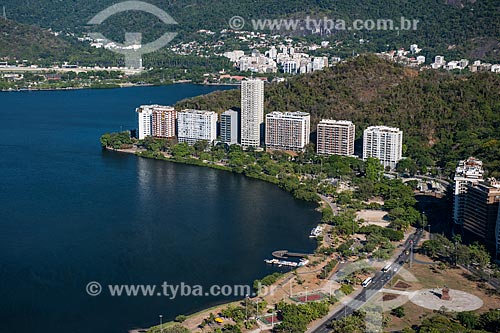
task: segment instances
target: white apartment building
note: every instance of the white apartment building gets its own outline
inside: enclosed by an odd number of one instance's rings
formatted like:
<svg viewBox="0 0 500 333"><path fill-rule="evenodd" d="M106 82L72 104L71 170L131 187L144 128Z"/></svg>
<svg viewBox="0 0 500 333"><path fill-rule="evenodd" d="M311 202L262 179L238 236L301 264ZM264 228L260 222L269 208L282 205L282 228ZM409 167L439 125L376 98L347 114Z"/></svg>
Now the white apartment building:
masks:
<svg viewBox="0 0 500 333"><path fill-rule="evenodd" d="M454 181L455 181L454 188L454 195L453 218L455 224L462 225L464 224L464 213L466 193L469 185L475 185L484 180L483 179L484 171L482 167L483 162L471 157L466 160L459 161L455 174Z"/></svg>
<svg viewBox="0 0 500 333"><path fill-rule="evenodd" d="M431 67L434 69L438 69L446 65L446 63L444 57L439 55L435 57L434 61L435 62L431 64Z"/></svg>
<svg viewBox="0 0 500 333"><path fill-rule="evenodd" d="M250 79L242 81L241 88L241 144L245 147L259 147L261 138L261 126L264 121L264 81L257 79Z"/></svg>
<svg viewBox="0 0 500 333"><path fill-rule="evenodd" d="M138 115L138 137L141 141L142 140L149 136L152 136L152 121L153 107L155 106L149 105L143 105L136 109L136 111Z"/></svg>
<svg viewBox="0 0 500 333"><path fill-rule="evenodd" d="M176 112L174 108L170 106L164 106L154 104L156 105L143 105L136 109L138 116L138 136L140 140L150 136L165 138L175 137L175 130Z"/></svg>
<svg viewBox="0 0 500 333"><path fill-rule="evenodd" d="M354 155L355 126L351 121L323 119L317 126L317 153L321 155L339 155L350 156Z"/></svg>
<svg viewBox="0 0 500 333"><path fill-rule="evenodd" d="M217 121L218 117L216 113L212 111L192 110L184 110L178 113L178 141L181 143L187 143L192 145L198 141L204 140L211 144L217 139Z"/></svg>
<svg viewBox="0 0 500 333"><path fill-rule="evenodd" d="M292 74L296 74L297 72L297 68L298 66L296 61L294 60L288 60L283 63L283 72L285 73Z"/></svg>
<svg viewBox="0 0 500 333"><path fill-rule="evenodd" d="M287 112L283 113L279 112L273 112L266 115L266 139L265 141L267 149L275 150L298 151L303 151L305 147L309 142L310 132L310 114L303 112Z"/></svg>
<svg viewBox="0 0 500 333"><path fill-rule="evenodd" d="M229 145L238 144L239 127L238 124L238 113L233 110L228 110L221 114L220 129L221 142L225 143Z"/></svg>
<svg viewBox="0 0 500 333"><path fill-rule="evenodd" d="M382 165L391 169L394 169L402 157L402 144L403 132L398 128L383 126L370 126L364 131L363 142L363 159L365 160L370 157L379 159Z"/></svg>

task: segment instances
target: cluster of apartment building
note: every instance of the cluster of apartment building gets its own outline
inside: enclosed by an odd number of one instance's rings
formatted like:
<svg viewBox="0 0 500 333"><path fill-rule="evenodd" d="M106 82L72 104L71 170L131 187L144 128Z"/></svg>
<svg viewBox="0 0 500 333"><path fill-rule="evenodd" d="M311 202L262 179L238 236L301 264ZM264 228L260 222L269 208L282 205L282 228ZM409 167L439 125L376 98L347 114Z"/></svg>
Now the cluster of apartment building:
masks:
<svg viewBox="0 0 500 333"><path fill-rule="evenodd" d="M292 74L301 74L314 72L329 67L329 62L328 57L311 57L308 53L299 52L293 47L288 47L284 45L280 45L278 50L275 46L271 46L263 55L259 50L254 49L249 56L245 55L244 51L238 50L223 53L240 71L249 71L257 73L276 73L280 70L285 73ZM333 59L336 61L341 59Z"/></svg>
<svg viewBox="0 0 500 333"><path fill-rule="evenodd" d="M141 141L147 137L168 138L172 138L177 136L179 142L185 142L189 144L193 144L197 141L204 140L212 144L217 138L217 122L218 116L214 111L192 110L188 109L177 112L173 107L157 105L143 105L136 109L138 116L138 137Z"/></svg>
<svg viewBox="0 0 500 333"><path fill-rule="evenodd" d="M141 141L147 137L169 138L177 137L179 142L192 145L198 141L206 141L211 144L215 143L220 136L220 142L230 144L240 144L246 147L259 147L261 143L261 136L264 119L264 82L259 79L250 79L242 82L241 95L241 113L231 110L222 113L219 122L219 116L213 111L188 109L177 112L172 106L150 105L143 105L136 109L138 117L138 137Z"/></svg>
<svg viewBox="0 0 500 333"><path fill-rule="evenodd" d="M467 68L472 72L476 72L487 71L496 73L500 73L500 64L483 63L479 60L474 61L471 65L468 59L454 60L447 62L443 55L437 55L429 66L425 66L422 68L453 70L463 70ZM403 64L410 67L420 67L426 63L426 57L422 55L417 55L423 50L413 43L408 51L403 48L386 52L378 53L379 56L387 60Z"/></svg>
<svg viewBox="0 0 500 333"><path fill-rule="evenodd" d="M246 148L250 147L259 148L264 141L266 149L299 152L303 151L310 142L311 130L311 117L309 113L299 111L293 112L270 112L264 118L264 81L252 78L243 81L241 87L241 111L228 110L221 114L220 119L215 112L203 110L184 110L177 112L173 107L156 105L145 105L137 108L139 127L138 136L141 140L149 136L164 138L169 138L177 136L179 142L192 145L199 141L204 140L211 144L218 142L224 143L229 145L238 144ZM363 140L363 158L377 158L385 168L394 169L402 156L402 141L403 133L400 129L384 126L370 126L364 131ZM317 153L321 155L333 155L354 156L355 126L351 121L323 119L317 126Z"/></svg>
<svg viewBox="0 0 500 333"><path fill-rule="evenodd" d="M497 258L499 258L500 252L500 181L493 178L484 179L484 171L482 162L472 157L468 159L460 161L456 169L454 180L454 195L453 218L455 225L461 227L464 232L476 239L480 240L491 249L495 249Z"/></svg>
<svg viewBox="0 0 500 333"><path fill-rule="evenodd" d="M422 55L417 55L423 50L416 44L411 44L409 51L403 48L380 53L378 55L387 60L403 64L410 67L417 67L425 64L426 57Z"/></svg>
<svg viewBox="0 0 500 333"><path fill-rule="evenodd" d="M448 70L463 70L469 67L470 72L489 71L496 73L500 73L500 64L481 63L481 60L474 61L472 65L470 65L469 60L465 59L457 60L446 62L443 56L439 55L435 57L434 61L431 65L431 68L438 69L442 68Z"/></svg>

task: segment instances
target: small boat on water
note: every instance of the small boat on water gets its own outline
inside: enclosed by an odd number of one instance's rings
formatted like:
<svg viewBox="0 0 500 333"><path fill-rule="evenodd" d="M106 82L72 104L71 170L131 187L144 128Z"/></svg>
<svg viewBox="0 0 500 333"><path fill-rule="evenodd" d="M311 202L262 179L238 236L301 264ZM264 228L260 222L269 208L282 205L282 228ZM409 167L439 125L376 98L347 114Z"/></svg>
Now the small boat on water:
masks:
<svg viewBox="0 0 500 333"><path fill-rule="evenodd" d="M309 262L310 261L306 259L302 259L298 262L288 261L276 259L266 259L264 260L267 264L278 265L278 267L286 266L291 267L301 267L307 265Z"/></svg>
<svg viewBox="0 0 500 333"><path fill-rule="evenodd" d="M321 234L323 231L323 226L319 225L313 229L312 230L309 237L312 238L316 238L321 235Z"/></svg>

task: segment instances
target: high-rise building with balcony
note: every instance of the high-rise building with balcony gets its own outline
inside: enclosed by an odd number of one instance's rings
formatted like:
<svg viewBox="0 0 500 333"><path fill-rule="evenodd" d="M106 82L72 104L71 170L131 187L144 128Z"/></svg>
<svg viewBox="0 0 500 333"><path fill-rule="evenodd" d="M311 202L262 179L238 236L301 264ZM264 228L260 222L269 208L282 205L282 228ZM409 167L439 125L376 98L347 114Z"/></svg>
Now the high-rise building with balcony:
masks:
<svg viewBox="0 0 500 333"><path fill-rule="evenodd" d="M152 106L148 105L143 105L136 109L136 112L138 116L138 137L141 141L142 140L149 136L152 136L152 118L153 110Z"/></svg>
<svg viewBox="0 0 500 333"><path fill-rule="evenodd" d="M370 126L364 131L363 142L363 159L365 160L369 158L375 158L379 159L382 165L391 169L394 169L402 157L402 145L403 132L398 128L383 126Z"/></svg>
<svg viewBox="0 0 500 333"><path fill-rule="evenodd" d="M473 185L483 181L483 177L484 171L482 167L483 162L471 157L469 159L460 161L457 166L454 178L454 194L453 217L454 224L460 225L464 225L464 219L465 197L468 190L468 185Z"/></svg>
<svg viewBox="0 0 500 333"><path fill-rule="evenodd" d="M140 141L149 136L164 138L175 137L175 130L176 112L174 108L170 106L164 106L154 104L156 105L143 105L136 109L138 116L138 136Z"/></svg>
<svg viewBox="0 0 500 333"><path fill-rule="evenodd" d="M250 79L242 81L241 88L241 144L245 147L259 147L261 140L261 129L264 119L264 81L257 79Z"/></svg>
<svg viewBox="0 0 500 333"><path fill-rule="evenodd" d="M317 125L317 153L321 155L339 155L350 156L354 155L355 125L350 121L324 119Z"/></svg>
<svg viewBox="0 0 500 333"><path fill-rule="evenodd" d="M466 186L467 188L465 196L463 214L463 227L464 231L485 244L488 248L498 250L498 221L500 198L500 182L493 178L475 183L469 182Z"/></svg>
<svg viewBox="0 0 500 333"><path fill-rule="evenodd" d="M217 139L217 115L214 111L191 110L184 110L178 113L178 139L180 143L187 143L191 145L195 144L198 141L204 140L211 144Z"/></svg>
<svg viewBox="0 0 500 333"><path fill-rule="evenodd" d="M239 129L238 122L238 113L233 110L228 110L221 114L220 128L220 132L221 142L225 143L229 145L237 144L238 142Z"/></svg>
<svg viewBox="0 0 500 333"><path fill-rule="evenodd" d="M162 138L168 138L175 137L176 133L176 120L177 114L176 110L172 107L168 106L161 106L157 105L153 107L152 118L152 136Z"/></svg>
<svg viewBox="0 0 500 333"><path fill-rule="evenodd" d="M275 150L298 151L303 151L305 147L309 142L310 132L310 114L303 112L287 112L283 113L279 112L273 112L266 115L266 139L265 141L267 149Z"/></svg>

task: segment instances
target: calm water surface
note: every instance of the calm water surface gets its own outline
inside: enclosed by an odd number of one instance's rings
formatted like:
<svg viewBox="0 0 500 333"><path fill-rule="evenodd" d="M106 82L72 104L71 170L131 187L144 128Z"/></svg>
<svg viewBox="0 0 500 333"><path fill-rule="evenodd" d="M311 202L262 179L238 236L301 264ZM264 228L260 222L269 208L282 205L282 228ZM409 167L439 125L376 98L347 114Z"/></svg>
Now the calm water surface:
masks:
<svg viewBox="0 0 500 333"><path fill-rule="evenodd" d="M173 104L180 99L226 88L188 85L110 90L91 90L56 92L0 93L0 318L1 332L62 332L64 328L72 332L94 332L121 333L135 327L146 327L157 323L158 314L164 314L165 320L233 299L225 297L184 297L171 300L165 297L111 297L104 293L96 298L88 296L84 287L92 280L103 284L159 284L163 282L210 286L216 284L252 284L253 280L273 271L262 262L275 249L289 249L297 251L312 251L315 244L307 235L320 218L312 205L298 201L273 185L221 171L142 159L127 155L101 151L98 140L101 133L136 127L135 106L148 103Z"/></svg>

